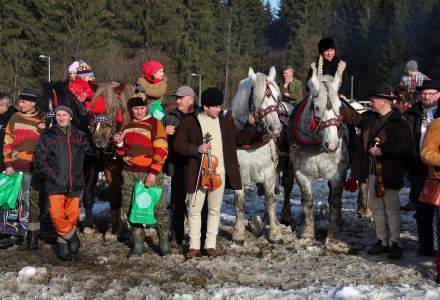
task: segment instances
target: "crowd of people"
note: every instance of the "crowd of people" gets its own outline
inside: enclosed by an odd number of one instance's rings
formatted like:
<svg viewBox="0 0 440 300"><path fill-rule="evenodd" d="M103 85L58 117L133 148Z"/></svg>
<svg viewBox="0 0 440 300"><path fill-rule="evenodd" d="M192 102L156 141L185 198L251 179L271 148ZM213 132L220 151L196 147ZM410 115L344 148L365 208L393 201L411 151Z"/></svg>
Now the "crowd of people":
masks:
<svg viewBox="0 0 440 300"><path fill-rule="evenodd" d="M163 65L156 61L146 61L141 68L143 76L137 80L134 93L126 104L131 120L112 135L115 154L122 160L121 207L118 237L130 246L129 256L142 255L145 251L144 225L130 222L134 182L143 182L146 187L159 186L164 187L164 175L171 176L170 204L164 190L154 209L160 252L164 256L170 254L170 236L178 246L185 243L185 221L187 217L189 230L189 246L185 254L188 259L204 255L215 258L219 253L216 246L220 220L220 210L225 188L236 190L242 189L236 152L237 146L250 143L258 133L252 113L243 131L237 129L232 118L221 113L224 97L218 88L207 88L201 95L201 108L194 103L195 93L191 87L183 85L173 94L175 101L160 118L151 112L152 103L164 104L167 85ZM419 72L417 62L413 60L407 63L405 73L399 83L411 96L403 111L396 106L396 101L402 101L395 89L384 85L370 95L370 110L360 114L345 104L341 110L346 124L357 128L352 134L351 177L361 183L369 182L371 187L368 202L373 214L377 241L367 252L372 255L387 253L388 257L397 259L403 255L400 240L400 208L399 190L403 187L404 177L408 173L411 186L410 201L403 209L415 209L418 230L420 255L430 256L437 252L437 264L440 272L440 215L438 205L418 200L425 191L428 180L440 180L440 136L438 132L440 112L438 105L440 94L440 83ZM95 80L91 66L79 59L69 67L68 90L76 97L75 108L60 104L53 109L53 124L50 128L37 106L38 93L26 88L22 89L14 106L7 94L0 93L0 169L9 175L19 171L24 173L18 200L30 203L27 219L27 245L30 250L38 249L41 201L48 203L50 218L57 234L56 255L63 261L77 258L81 242L77 232L80 203L84 202L88 227L93 227L92 202L85 194L85 161L94 157L96 149L88 131L92 115L101 112L93 106ZM340 76L339 94L343 100L349 91L346 63L340 57L332 38L323 38L318 45L319 54L314 64L319 75ZM304 99L305 87L289 65L283 69L283 81L279 85L284 100L295 105ZM201 163L204 157L216 157L216 173L220 182L214 189L199 184ZM0 246L4 248L16 244L19 238L3 236Z"/></svg>

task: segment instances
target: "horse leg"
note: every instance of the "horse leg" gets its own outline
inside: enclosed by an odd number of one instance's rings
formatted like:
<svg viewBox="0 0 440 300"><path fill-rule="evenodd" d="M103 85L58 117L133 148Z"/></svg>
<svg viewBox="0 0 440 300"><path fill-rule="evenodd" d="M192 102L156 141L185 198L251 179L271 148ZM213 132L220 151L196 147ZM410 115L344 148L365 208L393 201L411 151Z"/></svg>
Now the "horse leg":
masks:
<svg viewBox="0 0 440 300"><path fill-rule="evenodd" d="M88 159L85 165L85 186L83 198L83 204L85 209L86 217L84 221L85 227L93 228L94 223L92 211L94 202L96 186L98 179L98 174L99 172L98 167L94 159Z"/></svg>
<svg viewBox="0 0 440 300"><path fill-rule="evenodd" d="M110 204L112 213L111 228L111 233L116 234L120 228L121 224L121 201L122 193L121 195L122 177L122 166L121 161L115 160L111 157L106 157L104 167L104 174L110 190Z"/></svg>
<svg viewBox="0 0 440 300"><path fill-rule="evenodd" d="M294 226L293 221L293 219L291 211L291 207L290 198L293 187L294 181L294 173L292 168L286 167L283 171L282 179L282 183L284 190L284 199L281 217L281 223L287 226Z"/></svg>
<svg viewBox="0 0 440 300"><path fill-rule="evenodd" d="M282 236L281 231L278 225L275 209L276 209L276 204L274 195L275 177L271 177L265 181L264 184L266 197L265 198L266 212L269 224L269 229L268 240L273 243L278 242L282 240Z"/></svg>
<svg viewBox="0 0 440 300"><path fill-rule="evenodd" d="M312 185L312 180L308 178L303 174L298 171L295 174L295 179L300 189L301 193L301 202L303 207L304 215L304 223L302 237L305 238L315 239L314 216L313 208Z"/></svg>
<svg viewBox="0 0 440 300"><path fill-rule="evenodd" d="M235 202L236 220L234 228L232 235L232 240L236 242L243 242L245 238L244 214L244 190L242 189L240 190L235 190Z"/></svg>
<svg viewBox="0 0 440 300"><path fill-rule="evenodd" d="M367 200L368 198L368 185L365 183L359 183L358 194L358 206L357 211L358 215L364 218L371 219L372 215L372 213L368 206Z"/></svg>
<svg viewBox="0 0 440 300"><path fill-rule="evenodd" d="M327 236L325 243L326 249L337 253L349 253L350 249L347 243L344 242L337 239L340 230L341 220L341 211L342 203L341 199L343 187L343 181L340 180L338 181L329 182L330 193L329 194L330 220L329 230Z"/></svg>

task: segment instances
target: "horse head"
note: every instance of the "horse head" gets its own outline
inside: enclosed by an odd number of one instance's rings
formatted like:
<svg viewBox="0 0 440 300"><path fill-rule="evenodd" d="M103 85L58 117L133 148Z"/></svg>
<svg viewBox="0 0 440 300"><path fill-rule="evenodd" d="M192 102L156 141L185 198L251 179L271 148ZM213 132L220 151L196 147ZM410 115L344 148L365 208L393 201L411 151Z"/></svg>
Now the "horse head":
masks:
<svg viewBox="0 0 440 300"><path fill-rule="evenodd" d="M322 140L322 146L326 152L333 152L337 150L341 143L341 136L338 129L342 126L342 116L340 112L341 102L338 96L337 91L340 84L340 80L338 74L334 77L327 75L317 77L314 73L308 83L308 84L312 98L311 111L311 125L312 129L318 131Z"/></svg>
<svg viewBox="0 0 440 300"><path fill-rule="evenodd" d="M128 100L134 92L134 87L126 82L119 83L117 82L108 82L100 85L96 91L91 103L91 110L94 114L91 131L96 148L103 149L107 147L111 144L111 136L118 131L129 122L129 113L126 104Z"/></svg>
<svg viewBox="0 0 440 300"><path fill-rule="evenodd" d="M240 129L242 128L246 122L250 114L254 114L258 125L271 137L275 137L280 134L282 127L278 114L281 93L279 88L275 81L276 73L275 68L273 67L269 71L269 76L261 73L254 73L253 69L249 67L248 77L241 81L236 94L233 100L231 109L233 118Z"/></svg>

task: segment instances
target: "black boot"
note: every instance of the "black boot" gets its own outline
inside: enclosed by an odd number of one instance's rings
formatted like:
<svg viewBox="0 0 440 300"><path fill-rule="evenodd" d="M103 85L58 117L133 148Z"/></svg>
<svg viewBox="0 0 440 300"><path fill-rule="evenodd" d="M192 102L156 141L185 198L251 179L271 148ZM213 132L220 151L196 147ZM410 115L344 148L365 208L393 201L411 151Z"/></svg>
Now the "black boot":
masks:
<svg viewBox="0 0 440 300"><path fill-rule="evenodd" d="M375 245L374 245L369 249L367 251L368 254L373 255L378 255L389 251L389 247L387 246L382 245L382 241L380 240L378 240Z"/></svg>
<svg viewBox="0 0 440 300"><path fill-rule="evenodd" d="M66 241L62 242L57 241L56 252L56 257L64 261L68 261L71 260L71 256L68 243Z"/></svg>
<svg viewBox="0 0 440 300"><path fill-rule="evenodd" d="M397 259L401 258L402 254L402 250L397 242L393 242L390 248L389 247L388 258L395 259Z"/></svg>
<svg viewBox="0 0 440 300"><path fill-rule="evenodd" d="M73 235L67 240L71 257L72 259L76 259L78 255L79 250L81 243L76 231L75 231Z"/></svg>
<svg viewBox="0 0 440 300"><path fill-rule="evenodd" d="M0 249L6 249L13 246L17 244L17 237L13 236L7 236L0 239Z"/></svg>
<svg viewBox="0 0 440 300"><path fill-rule="evenodd" d="M28 250L34 251L38 249L39 231L28 231L27 236L27 246Z"/></svg>
<svg viewBox="0 0 440 300"><path fill-rule="evenodd" d="M440 284L440 273L437 273L435 280L436 283L439 284Z"/></svg>

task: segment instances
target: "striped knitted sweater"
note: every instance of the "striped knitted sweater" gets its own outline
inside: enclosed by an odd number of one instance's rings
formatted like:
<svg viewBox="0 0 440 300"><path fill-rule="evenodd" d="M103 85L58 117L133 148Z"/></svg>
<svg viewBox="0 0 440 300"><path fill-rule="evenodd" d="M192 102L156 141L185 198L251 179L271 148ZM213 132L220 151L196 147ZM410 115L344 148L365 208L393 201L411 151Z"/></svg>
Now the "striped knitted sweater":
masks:
<svg viewBox="0 0 440 300"><path fill-rule="evenodd" d="M117 145L116 153L123 157L124 164L123 169L136 172L144 172L158 174L162 169L168 153L168 146L166 130L162 122L150 116L142 120L134 120L123 129L123 141L122 145Z"/></svg>
<svg viewBox="0 0 440 300"><path fill-rule="evenodd" d="M39 112L37 112L30 114L23 114L20 112L16 112L11 118L8 123L6 128L3 152L5 168L12 167L18 171L29 171L31 168L35 149L42 131L38 126L42 121Z"/></svg>

